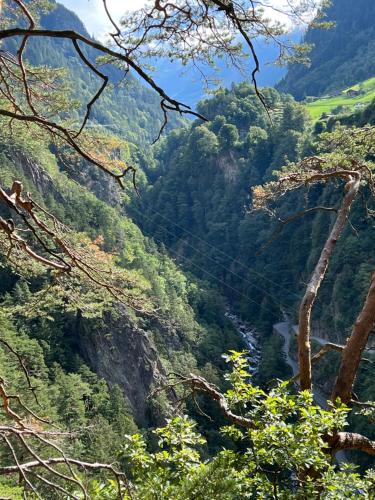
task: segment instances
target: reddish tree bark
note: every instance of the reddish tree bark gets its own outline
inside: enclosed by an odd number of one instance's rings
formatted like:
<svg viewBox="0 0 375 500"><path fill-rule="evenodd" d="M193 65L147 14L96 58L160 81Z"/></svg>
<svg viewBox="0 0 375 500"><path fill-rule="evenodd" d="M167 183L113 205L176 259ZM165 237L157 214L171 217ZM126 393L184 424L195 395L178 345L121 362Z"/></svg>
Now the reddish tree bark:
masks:
<svg viewBox="0 0 375 500"><path fill-rule="evenodd" d="M332 400L336 401L339 397L343 403L348 404L352 398L352 390L359 367L364 349L365 349L371 332L375 323L375 272L372 276L368 293L363 307L353 327L352 332L344 348L341 359L341 363L339 371L332 394Z"/></svg>
<svg viewBox="0 0 375 500"><path fill-rule="evenodd" d="M364 452L370 455L375 455L375 442L360 434L347 432L340 432L327 439L327 441L331 449L331 452L333 456L338 452L342 450L355 450Z"/></svg>
<svg viewBox="0 0 375 500"><path fill-rule="evenodd" d="M327 239L322 251L318 262L307 286L306 291L300 306L299 313L298 352L298 357L300 372L300 384L302 390L311 390L312 386L311 359L311 346L310 342L311 322L311 313L318 291L326 273L330 259L332 255L337 242L345 226L352 205L358 193L360 185L360 174L357 172L348 172L344 174L348 181L345 186L346 193L343 200L334 225ZM337 171L337 177L344 176ZM320 178L325 176L321 173Z"/></svg>

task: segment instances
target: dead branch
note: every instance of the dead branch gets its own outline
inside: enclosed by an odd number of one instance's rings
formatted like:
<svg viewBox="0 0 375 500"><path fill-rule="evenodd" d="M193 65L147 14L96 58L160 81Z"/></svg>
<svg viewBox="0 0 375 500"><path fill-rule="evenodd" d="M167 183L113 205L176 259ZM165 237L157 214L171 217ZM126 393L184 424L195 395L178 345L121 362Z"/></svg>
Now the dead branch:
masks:
<svg viewBox="0 0 375 500"><path fill-rule="evenodd" d="M77 142L78 133L75 133L69 130L65 127L59 124L38 115L27 115L14 112L4 109L0 109L0 115L23 122L34 123L40 126L53 137L57 137L67 144L82 158L97 167L117 181L119 185L123 188L123 179L130 171L134 172L136 170L131 165L126 168L119 174L116 173L109 169L102 161L98 161L95 157Z"/></svg>
<svg viewBox="0 0 375 500"><path fill-rule="evenodd" d="M130 487L125 474L115 468L112 464L90 463L67 457L62 449L53 441L64 436L72 437L72 433L64 433L52 431L46 431L33 424L30 426L23 417L11 408L11 400L15 399L26 415L43 424L49 423L38 416L27 407L18 396L11 396L6 392L4 384L0 379L0 398L2 402L0 406L13 424L0 426L0 437L5 443L13 458L14 465L0 467L0 475L18 474L25 486L30 488L38 498L41 498L34 478L47 485L53 490L63 492L76 499L80 498L68 492L63 485L51 479L51 477L64 483L72 484L81 490L84 498L88 500L88 495L84 485L74 472L73 467L81 468L86 471L107 471L115 478L118 490L118 498L123 499L123 485L125 485L129 498L132 498ZM58 453L57 457L42 458L34 445L35 439L43 444L45 448L50 448ZM17 453L15 443L21 446L33 460L22 464ZM68 470L68 474L52 466L59 464L64 464ZM33 469L40 468L43 472L37 473ZM30 478L31 474L34 479Z"/></svg>

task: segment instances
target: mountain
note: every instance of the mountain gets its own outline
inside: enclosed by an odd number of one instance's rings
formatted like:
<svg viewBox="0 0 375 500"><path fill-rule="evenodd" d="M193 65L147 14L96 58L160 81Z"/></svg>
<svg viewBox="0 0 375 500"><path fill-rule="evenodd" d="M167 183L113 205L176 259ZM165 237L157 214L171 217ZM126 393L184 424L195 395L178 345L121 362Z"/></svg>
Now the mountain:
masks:
<svg viewBox="0 0 375 500"><path fill-rule="evenodd" d="M215 81L219 80L219 85L224 88L230 88L232 84L236 84L250 79L252 68L252 60L250 56L244 65L243 71L227 65L221 60L216 61L216 71L209 67L202 66L200 69L211 83L207 86L202 79L201 72L196 69L193 65L189 64L183 66L177 61L171 62L167 60L159 61L153 61L152 64L155 69L155 80L164 88L168 91L171 96L188 104L194 108L199 101L207 97L215 87ZM279 54L277 46L270 41L266 43L263 39L255 39L254 42L255 49L261 63L261 69L257 76L257 81L260 87L273 87L279 82L286 73L286 68L275 63ZM297 43L301 37L301 33L297 31L288 36L288 43Z"/></svg>
<svg viewBox="0 0 375 500"><path fill-rule="evenodd" d="M264 94L273 111L273 124L250 84L244 82L228 90L222 90L213 97L199 103L198 108L210 121L204 125L196 123L187 128L177 129L161 144L157 154L158 165L157 178L143 200L133 200L140 214L135 213L135 219L147 233L160 239L174 252L192 263L191 269L201 277L211 274L212 282L219 282L233 304L249 319L268 328L283 315L278 302L273 299L275 285L277 290L291 279L285 275L262 272L258 275L252 272L257 261L256 252L268 229L259 223L259 217L249 217L248 211L251 204L250 187L267 180L275 168L281 167L286 156L291 160L297 160L301 156L306 138L305 125L308 119L305 110L290 98L272 89L264 89ZM269 280L278 282L272 285ZM286 301L292 300L292 294Z"/></svg>
<svg viewBox="0 0 375 500"><path fill-rule="evenodd" d="M160 99L152 90L145 87L137 78L130 74L122 84L123 75L121 71L113 66L105 65L105 70L109 78L110 84L92 109L91 119L88 126L93 127L104 128L118 135L136 145L150 145L157 136L163 121L163 115L160 109ZM68 70L70 75L70 81L74 82L71 91L72 99L87 103L99 88L101 81L83 65L70 40L35 38L29 41L26 56L33 65L46 65L57 68L64 68ZM51 11L41 16L41 26L47 29L73 29L87 37L89 36L81 20L72 12L60 4L56 3ZM184 122L176 114L171 114L167 131ZM94 49L87 49L86 55L92 62L98 55ZM7 42L6 48L14 51L11 42ZM75 117L79 120L78 112Z"/></svg>
<svg viewBox="0 0 375 500"><path fill-rule="evenodd" d="M106 67L113 84L96 106L89 126L108 127L120 157L138 167L142 196L135 196L130 178L122 191L100 171L62 150L33 128L17 122L4 126L0 143L0 185L9 193L15 179L30 193L25 218L15 221L17 228L30 214L31 226L19 233L47 254L56 257L55 247L72 244L72 261L87 263L84 271L56 272L25 256L25 246L12 244L14 204L20 202L16 191L8 204L0 203L0 222L10 230L0 232L0 386L3 414L0 447L0 497L20 499L30 494L42 498L81 498L76 470L89 469L88 461L101 470L84 475L83 498L199 499L290 498L356 497L373 491L373 471L363 475L336 467L323 442L334 456L346 424L346 408L322 409L315 405L313 390L301 393L278 381L291 378L286 361L296 357L295 339L285 343L273 326L287 316L294 322L307 281L335 218L341 194L336 188L320 183L306 190L303 176L300 190L283 190L280 200L271 202L267 213L251 203L268 193L259 186L276 178L273 172L318 152L319 128L313 128L306 107L275 88L264 88L265 108L250 82L244 81L219 90L196 105L208 122L171 119L167 134L153 148L147 147L162 124L158 98L132 76L124 89L118 85L121 75L116 68ZM368 214L375 213L369 186L361 185L363 198L354 203L346 229L339 240L313 313L313 330L322 338L343 344L364 299L375 263L373 222ZM77 120L82 116L83 104L96 90L97 81L82 65L68 41L41 39L29 42L28 62L66 68L72 85L70 96L78 101ZM327 395L338 369L340 346L336 347L314 370L314 383ZM72 28L87 34L81 21L61 5L41 19L44 27ZM375 401L372 363L359 368L354 394L364 401ZM375 122L374 104L362 111L327 123L327 130L334 131L336 122L360 126ZM293 66L281 85L291 82L305 91L327 64L325 56L302 79L293 81ZM374 431L365 418L374 416L366 406L366 413L349 412L350 427L374 438ZM172 67L170 92L183 91L193 103L202 90L189 84L183 88ZM38 213L47 229L41 238L34 240ZM108 463L107 469L121 482L109 481L99 465ZM317 39L337 35L337 31L306 34ZM58 429L50 440L47 416ZM327 15L341 14L336 1ZM66 492L63 473L73 474ZM31 479L41 490L29 492ZM115 289L103 285L102 278L114 283ZM18 414L29 415L26 428ZM345 65L355 67L355 59L346 59ZM89 49L86 56L93 60L97 54ZM74 471L65 457L74 457ZM55 230L60 240L46 237ZM35 454L18 435L38 450ZM363 466L373 465L351 457ZM27 464L20 469L18 458Z"/></svg>
<svg viewBox="0 0 375 500"><path fill-rule="evenodd" d="M88 236L93 241L100 241L100 248L111 254L116 254L118 266L126 269L132 277L127 293L131 296L134 292L146 304L154 303L154 308L159 311L157 317L149 316L90 292L90 288L81 287L78 303L55 292L55 300L45 305L43 289L48 285L50 277L47 271L32 271L27 282L18 276L11 266L3 265L1 272L3 277L0 292L3 301L6 296L10 307L21 293L22 297L15 328L41 346L47 370L57 366L67 374L80 373L85 363L112 387L116 385L122 390L131 414L139 425L146 426L157 421L148 408L147 395L155 383L165 378L167 371L177 362L175 369L181 369L185 362L197 368L211 362L219 367L221 352L225 351L225 346L220 344L240 345L240 339L224 316L224 312L214 311L222 299L217 294L217 305L205 303L205 295L213 292L203 282L199 284L179 271L173 261L151 240L143 235L137 226L117 208L113 208L60 171L56 157L46 149L43 143L29 140L26 145L15 140L12 144L1 142L1 177L8 188L14 180L20 180L38 202L71 228L78 241ZM40 296L31 316L23 312ZM9 218L8 210L1 208L1 215ZM211 330L216 330L215 338L211 338ZM198 347L203 342L205 349ZM43 309L48 306L48 313Z"/></svg>
<svg viewBox="0 0 375 500"><path fill-rule="evenodd" d="M58 422L64 426L93 426L92 437L83 437L78 445L82 457L95 456L95 450L101 454L101 447L91 443L89 439L100 440L101 425L110 432L102 458L110 462L119 450L120 434L159 424L165 420L173 393L162 404L147 397L156 385L165 382L170 371L197 372L216 380L225 363L220 354L231 348L241 349L244 345L241 337L225 315L226 301L215 286L180 270L163 246L144 235L128 214L128 203L134 192L130 179L122 191L106 176L84 162L77 165L72 158L63 161L60 153L39 135L33 136L15 127L10 135L3 134L0 146L0 173L3 188L9 190L15 180L21 181L24 187L44 210L49 211L70 228L69 236L79 245L95 248L94 264L108 258L114 263L110 272L124 272L128 277L126 292L129 297L136 297L147 307L144 311L105 296L81 283L75 296L68 297L69 285L60 289L50 271L36 267L29 269L27 278L17 271L18 264L9 255L1 259L0 318L13 341L19 337L20 351L27 351L27 361L41 376L43 398ZM140 185L147 183L141 166L147 168L152 161L151 153L145 148L157 134L162 120L158 98L133 77L125 88L110 88L95 107L90 125L105 126L108 121L115 124L127 161L139 162ZM94 93L97 82L82 65L69 42L50 39L31 40L26 56L32 64L51 64L68 69L73 84L72 96L83 100ZM41 19L47 29L71 27L86 35L83 24L74 14L57 4L56 8ZM119 79L119 70L107 67L113 83ZM6 220L12 215L2 203L0 213ZM116 425L113 414L116 406L120 408ZM6 347L0 345L0 357L6 357ZM179 125L178 118L171 118L170 127ZM20 376L17 364L10 366ZM95 52L88 51L87 56L94 59ZM10 367L4 361L5 373ZM148 307L158 312L151 315ZM10 43L6 49L15 50ZM35 363L30 358L37 356Z"/></svg>
<svg viewBox="0 0 375 500"><path fill-rule="evenodd" d="M314 45L310 54L310 66L292 65L287 74L277 87L280 91L290 93L297 99L301 100L307 96L319 96L331 93L337 90L342 90L375 75L375 60L373 56L375 48L375 29L373 21L375 13L375 3L371 0L335 0L325 11L325 20L335 22L335 27L326 30L312 29L308 31L304 39L306 43Z"/></svg>
<svg viewBox="0 0 375 500"><path fill-rule="evenodd" d="M273 179L272 172L291 162L297 161L315 152L315 136L311 134L310 119L305 108L288 97L272 89L265 90L265 96L274 111L272 124L250 85L242 83L201 102L197 108L212 120L207 124L194 123L189 127L173 131L159 148L157 178L143 203L134 200L137 209L135 220L149 236L159 238L183 266L220 287L234 310L258 328L262 339L262 359L258 379L264 383L274 376L285 376L279 372L280 360L277 356L280 345L272 334L274 324L280 322L286 313L297 322L298 308L308 280L315 266L334 219L332 215L318 211L299 217L308 207L337 207L340 201L340 190L321 185L311 188L307 194L303 190L282 196L280 200L273 203L269 215L253 210L251 188ZM350 222L339 240L313 312L313 328L316 336L343 345L361 308L375 264L373 219L368 214L373 213L374 203L369 192L365 190L363 201L357 200L350 216ZM314 382L329 394L339 361L337 354L331 353L315 369ZM372 367L363 365L358 374L355 389L359 398L370 401L375 398ZM360 417L354 417L356 429L374 434L371 427ZM351 123L365 124L367 115L364 110L355 123L353 116ZM292 342L291 356L296 357L295 346Z"/></svg>

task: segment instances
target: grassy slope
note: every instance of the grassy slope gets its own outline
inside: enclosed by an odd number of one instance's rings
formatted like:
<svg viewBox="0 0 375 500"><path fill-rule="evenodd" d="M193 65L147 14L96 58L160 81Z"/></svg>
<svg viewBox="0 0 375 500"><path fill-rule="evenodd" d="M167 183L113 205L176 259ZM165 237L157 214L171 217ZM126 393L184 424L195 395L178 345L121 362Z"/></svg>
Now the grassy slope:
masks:
<svg viewBox="0 0 375 500"><path fill-rule="evenodd" d="M332 110L338 106L347 106L353 112L355 105L360 103L369 104L375 97L375 77L373 77L344 91L341 95L333 97L323 97L311 103L306 103L306 106L313 120L318 120L324 112L330 114ZM364 90L365 94L355 97L348 97L343 93L350 89L357 90Z"/></svg>

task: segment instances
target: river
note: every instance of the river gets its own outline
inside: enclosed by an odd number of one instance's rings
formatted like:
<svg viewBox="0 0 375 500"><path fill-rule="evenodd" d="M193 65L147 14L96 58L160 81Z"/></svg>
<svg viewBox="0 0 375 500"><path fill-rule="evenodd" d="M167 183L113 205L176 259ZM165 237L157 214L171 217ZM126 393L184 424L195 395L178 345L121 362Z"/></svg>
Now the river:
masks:
<svg viewBox="0 0 375 500"><path fill-rule="evenodd" d="M260 349L260 344L259 335L255 329L248 323L240 318L232 312L228 311L225 315L231 322L237 331L243 339L246 345L249 354L247 358L249 365L249 372L253 375L257 373L258 371L261 358Z"/></svg>

